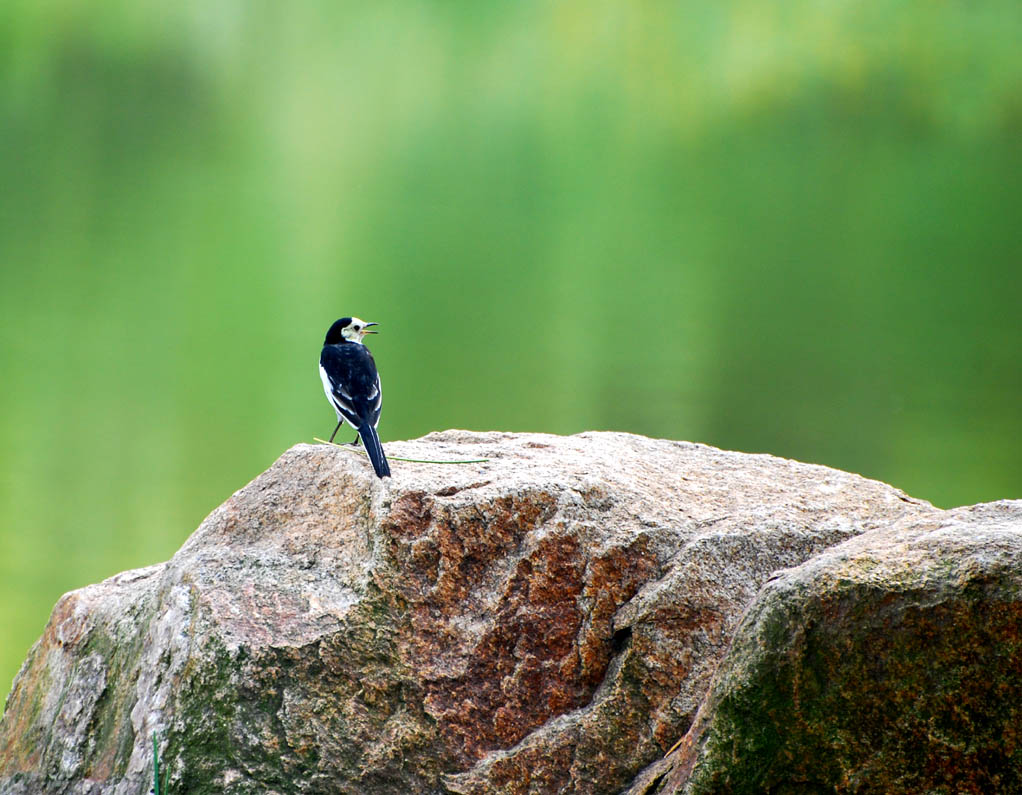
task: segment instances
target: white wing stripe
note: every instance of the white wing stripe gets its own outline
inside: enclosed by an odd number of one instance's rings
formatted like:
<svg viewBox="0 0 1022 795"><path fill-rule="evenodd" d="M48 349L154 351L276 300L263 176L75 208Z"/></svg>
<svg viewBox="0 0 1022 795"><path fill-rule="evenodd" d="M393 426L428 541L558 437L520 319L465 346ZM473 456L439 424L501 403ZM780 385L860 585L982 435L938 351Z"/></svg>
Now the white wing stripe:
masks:
<svg viewBox="0 0 1022 795"><path fill-rule="evenodd" d="M343 418L349 422L352 426L357 428L357 416L352 407L345 399L350 400L352 397L340 389L340 395L334 391L332 383L324 368L320 365L319 370L325 393L328 400L334 408L339 420Z"/></svg>

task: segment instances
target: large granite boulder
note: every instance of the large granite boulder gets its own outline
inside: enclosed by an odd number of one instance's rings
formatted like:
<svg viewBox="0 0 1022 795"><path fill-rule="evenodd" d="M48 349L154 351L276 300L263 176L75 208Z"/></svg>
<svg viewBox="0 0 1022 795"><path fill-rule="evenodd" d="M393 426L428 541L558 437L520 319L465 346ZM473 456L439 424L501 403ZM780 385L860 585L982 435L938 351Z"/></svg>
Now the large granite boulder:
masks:
<svg viewBox="0 0 1022 795"><path fill-rule="evenodd" d="M169 562L121 575L63 596L17 677L0 728L0 793L137 793L147 791L153 777L154 737L166 793L617 793L688 731L746 608L770 576L863 533L892 533L917 521L941 521L943 513L884 484L823 467L617 433L586 433L571 437L451 431L386 446L391 457L487 461L467 464L394 463L394 478L380 481L356 451L323 445L297 445L210 515Z"/></svg>

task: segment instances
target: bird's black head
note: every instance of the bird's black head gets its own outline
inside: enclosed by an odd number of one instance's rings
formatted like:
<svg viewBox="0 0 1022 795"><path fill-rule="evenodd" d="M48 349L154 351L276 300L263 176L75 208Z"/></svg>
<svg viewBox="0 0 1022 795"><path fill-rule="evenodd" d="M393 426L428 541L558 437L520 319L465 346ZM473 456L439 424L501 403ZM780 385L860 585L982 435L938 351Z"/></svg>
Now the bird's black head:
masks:
<svg viewBox="0 0 1022 795"><path fill-rule="evenodd" d="M339 319L332 324L327 333L324 342L325 345L337 344L345 341L341 331L352 323L352 317L345 317Z"/></svg>
<svg viewBox="0 0 1022 795"><path fill-rule="evenodd" d="M343 317L334 322L326 334L324 345L330 345L348 342L360 343L366 334L378 333L368 327L378 325L374 322L367 322L355 317Z"/></svg>

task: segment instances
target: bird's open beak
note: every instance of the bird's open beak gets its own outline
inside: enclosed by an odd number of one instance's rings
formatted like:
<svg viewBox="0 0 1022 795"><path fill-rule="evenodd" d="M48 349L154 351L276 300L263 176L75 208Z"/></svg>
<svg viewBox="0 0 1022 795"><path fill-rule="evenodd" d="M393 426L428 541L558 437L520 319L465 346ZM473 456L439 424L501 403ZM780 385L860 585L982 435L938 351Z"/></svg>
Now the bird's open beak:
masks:
<svg viewBox="0 0 1022 795"><path fill-rule="evenodd" d="M375 322L367 322L363 330L363 333L368 334L373 334L378 333L378 331L369 329L370 326L375 326L379 324Z"/></svg>

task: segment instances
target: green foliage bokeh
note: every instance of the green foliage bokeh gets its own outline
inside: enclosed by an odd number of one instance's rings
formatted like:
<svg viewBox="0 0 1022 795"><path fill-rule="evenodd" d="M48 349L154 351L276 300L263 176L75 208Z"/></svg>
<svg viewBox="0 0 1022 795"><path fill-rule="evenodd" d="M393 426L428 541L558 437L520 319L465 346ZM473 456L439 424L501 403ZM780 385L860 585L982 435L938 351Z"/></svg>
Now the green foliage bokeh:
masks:
<svg viewBox="0 0 1022 795"><path fill-rule="evenodd" d="M877 477L943 506L1022 495L1022 323L1018 311L1022 276L1022 14L1015 0L966 3L672 2L420 2L260 4L8 0L0 12L0 570L0 690L4 691L59 593L170 556L204 515L294 443L330 433L334 423L315 372L321 336L334 318L351 313L382 324L372 346L384 378L384 441L450 427L555 432L614 429L799 458Z"/></svg>

